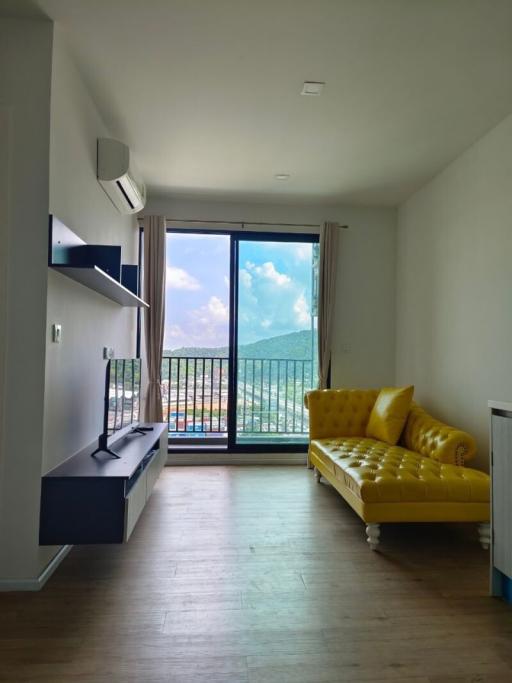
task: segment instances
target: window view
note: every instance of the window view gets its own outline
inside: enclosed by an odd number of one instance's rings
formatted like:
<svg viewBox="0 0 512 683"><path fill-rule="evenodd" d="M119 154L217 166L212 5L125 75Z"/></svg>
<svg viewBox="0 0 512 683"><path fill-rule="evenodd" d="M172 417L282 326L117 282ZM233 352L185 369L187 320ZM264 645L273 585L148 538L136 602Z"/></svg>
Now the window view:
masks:
<svg viewBox="0 0 512 683"><path fill-rule="evenodd" d="M239 271L235 273L239 304L234 312L236 328L236 399L231 406L228 401L230 373L230 235L169 232L166 237L166 304L162 385L164 412L171 439L185 439L190 443L226 444L228 437L228 418L231 410L235 412L236 433L233 438L237 444L269 444L306 442L308 430L307 415L303 402L304 393L315 386L317 381L316 344L316 296L318 245L314 243L265 240L237 237Z"/></svg>
<svg viewBox="0 0 512 683"><path fill-rule="evenodd" d="M316 279L317 245L301 242L239 241L238 349L237 388L237 443L285 443L307 440L308 424L303 399L304 393L316 384Z"/></svg>
<svg viewBox="0 0 512 683"><path fill-rule="evenodd" d="M162 388L164 415L168 422L170 436L227 438L228 365L229 347L229 303L230 237L225 235L166 233L166 300Z"/></svg>

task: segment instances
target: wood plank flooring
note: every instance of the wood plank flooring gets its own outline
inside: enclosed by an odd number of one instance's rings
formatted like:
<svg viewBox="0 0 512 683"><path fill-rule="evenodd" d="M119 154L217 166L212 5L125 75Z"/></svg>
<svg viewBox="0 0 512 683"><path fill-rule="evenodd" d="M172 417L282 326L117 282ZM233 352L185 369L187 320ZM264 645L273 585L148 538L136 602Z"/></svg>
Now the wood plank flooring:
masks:
<svg viewBox="0 0 512 683"><path fill-rule="evenodd" d="M402 683L512 682L512 607L487 596L488 555L480 548L473 525L383 525L380 553L372 553L366 544L363 524L331 487L314 483L313 474L302 467L230 467L166 468L128 545L124 546L75 547L40 593L0 594L0 681L14 683L337 683L341 681L382 681Z"/></svg>

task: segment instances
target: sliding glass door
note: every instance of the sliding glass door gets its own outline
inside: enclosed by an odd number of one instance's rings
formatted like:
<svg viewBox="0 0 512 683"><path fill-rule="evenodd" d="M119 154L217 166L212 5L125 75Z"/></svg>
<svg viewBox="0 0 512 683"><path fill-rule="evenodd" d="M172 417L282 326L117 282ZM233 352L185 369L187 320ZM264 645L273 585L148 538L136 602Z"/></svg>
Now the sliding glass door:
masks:
<svg viewBox="0 0 512 683"><path fill-rule="evenodd" d="M230 314L229 310L231 241L229 235L195 233L191 231L168 231L166 241L166 298L163 359L162 364L162 393L164 417L168 424L169 440L182 448L195 446L226 447L228 434L228 403L230 364Z"/></svg>
<svg viewBox="0 0 512 683"><path fill-rule="evenodd" d="M318 239L311 235L194 232L190 230L174 230L167 233L166 256L166 297L164 355L162 365L162 387L164 418L168 422L169 442L183 448L250 450L289 450L307 443L308 417L303 401L304 393L317 385L317 283Z"/></svg>
<svg viewBox="0 0 512 683"><path fill-rule="evenodd" d="M239 446L279 446L306 443L308 436L307 412L304 407L304 393L317 385L317 295L317 281L318 245L310 238L306 240L298 236L245 235L237 237L236 310L235 352L236 366L236 426L235 443Z"/></svg>

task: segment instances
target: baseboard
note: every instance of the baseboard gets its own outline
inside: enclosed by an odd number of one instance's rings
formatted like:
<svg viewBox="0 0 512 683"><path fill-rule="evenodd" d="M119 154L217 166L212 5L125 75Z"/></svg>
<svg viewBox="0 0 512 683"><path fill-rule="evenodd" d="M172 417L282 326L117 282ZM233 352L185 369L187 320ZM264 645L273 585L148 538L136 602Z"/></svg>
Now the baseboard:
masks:
<svg viewBox="0 0 512 683"><path fill-rule="evenodd" d="M231 454L225 453L176 453L172 452L168 454L166 465L171 466L218 465L306 465L307 453L235 453Z"/></svg>
<svg viewBox="0 0 512 683"><path fill-rule="evenodd" d="M50 577L54 572L73 547L72 545L66 545L61 547L57 553L43 570L39 576L31 579L0 579L0 592L17 591L36 591L41 590Z"/></svg>

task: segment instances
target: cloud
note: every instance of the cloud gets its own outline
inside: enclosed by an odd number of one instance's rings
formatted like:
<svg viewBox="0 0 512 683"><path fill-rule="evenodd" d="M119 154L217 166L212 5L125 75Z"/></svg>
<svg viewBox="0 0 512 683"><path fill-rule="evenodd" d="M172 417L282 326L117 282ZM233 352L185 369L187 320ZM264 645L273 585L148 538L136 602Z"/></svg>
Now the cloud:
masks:
<svg viewBox="0 0 512 683"><path fill-rule="evenodd" d="M201 288L199 281L193 276L182 268L168 266L166 270L166 285L170 288L184 290L197 290Z"/></svg>
<svg viewBox="0 0 512 683"><path fill-rule="evenodd" d="M183 330L180 325L175 324L169 325L166 330L166 335L167 335L172 339L177 339L181 338L184 334Z"/></svg>
<svg viewBox="0 0 512 683"><path fill-rule="evenodd" d="M187 343L187 335L183 328L178 324L173 324L169 325L166 325L164 335L164 350L174 349L183 346Z"/></svg>
<svg viewBox="0 0 512 683"><path fill-rule="evenodd" d="M181 346L226 346L228 342L229 316L229 309L226 303L216 296L211 296L207 303L189 311L183 325L172 324L166 326L164 345L166 349L175 349Z"/></svg>
<svg viewBox="0 0 512 683"><path fill-rule="evenodd" d="M253 276L251 288L240 287L238 315L239 327L239 343L243 344L253 342L262 338L267 338L300 330L309 329L311 325L311 313L310 292L303 282L297 282L290 276L290 282L283 285L278 285L272 280L256 273L256 268L261 266L254 266L251 272Z"/></svg>
<svg viewBox="0 0 512 683"><path fill-rule="evenodd" d="M217 322L227 322L229 319L229 311L227 306L216 296L212 296L209 301L206 308L211 317L211 319Z"/></svg>
<svg viewBox="0 0 512 683"><path fill-rule="evenodd" d="M259 266L257 266L253 263L247 260L246 265L247 270L251 271L261 277L270 281L279 286L285 286L291 284L291 279L288 275L278 272L273 262L272 261L268 261Z"/></svg>
<svg viewBox="0 0 512 683"><path fill-rule="evenodd" d="M283 286L288 284L291 282L291 278L288 275L279 273L272 262L265 262L261 267L261 272L264 277L274 282L279 286Z"/></svg>
<svg viewBox="0 0 512 683"><path fill-rule="evenodd" d="M302 261L311 260L312 256L312 244L306 243L303 243L295 245L295 253L297 260Z"/></svg>
<svg viewBox="0 0 512 683"><path fill-rule="evenodd" d="M307 301L303 293L301 293L294 303L293 308L296 315L296 320L298 324L303 325L309 324L311 320L311 317Z"/></svg>
<svg viewBox="0 0 512 683"><path fill-rule="evenodd" d="M247 288L250 288L252 284L252 277L250 273L245 269L241 269L239 272L239 276L241 284Z"/></svg>
<svg viewBox="0 0 512 683"><path fill-rule="evenodd" d="M277 243L266 251L259 245L250 245L243 253L238 274L239 284L238 320L239 324L239 343L243 344L311 327L311 244ZM184 260L178 264L184 269L177 279L180 284L200 288L197 292L182 291L183 297L168 297L177 313L168 316L168 325L166 329L166 349L182 346L227 346L229 334L228 273L227 267L216 270L217 278L213 284L208 278L209 268L217 265L217 258L210 244L203 259L195 253L188 262ZM276 245L282 247L276 251Z"/></svg>

